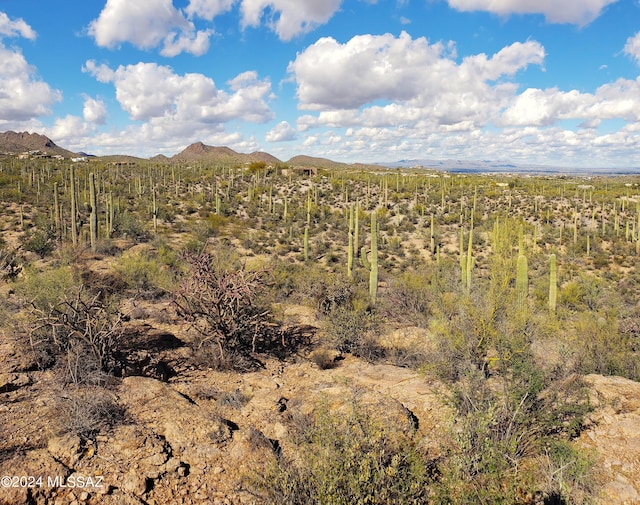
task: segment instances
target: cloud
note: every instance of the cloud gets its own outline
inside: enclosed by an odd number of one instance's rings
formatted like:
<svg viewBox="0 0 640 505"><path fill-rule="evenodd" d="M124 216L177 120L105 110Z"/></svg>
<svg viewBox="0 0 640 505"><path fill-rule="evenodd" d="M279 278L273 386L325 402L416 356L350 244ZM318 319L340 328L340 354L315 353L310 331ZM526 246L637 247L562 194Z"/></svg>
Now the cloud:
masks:
<svg viewBox="0 0 640 505"><path fill-rule="evenodd" d="M596 124L602 120L611 119L621 119L629 121L640 121L640 102L637 98L640 94L640 77L635 80L618 79L614 82L599 87L595 93L583 93L573 90L567 92L552 88L544 90L532 88L526 89L523 93L516 97L497 122L501 126L509 125L514 126L532 125L537 126L547 126L555 124L560 120L573 119L584 120L585 125Z"/></svg>
<svg viewBox="0 0 640 505"><path fill-rule="evenodd" d="M308 154L352 161L412 158L508 159L523 163L542 162L579 166L640 165L638 126L640 122L640 79L621 79L602 85L592 93L554 88L520 90L515 78L516 74L531 65L544 66L545 48L535 41L517 42L502 48L493 55L473 54L459 58L452 43L430 43L421 38L413 39L404 33L398 37L371 35L356 37L342 44L330 38L321 39L297 55L288 68L297 89L299 108L310 111L298 118L296 128L310 140L301 146ZM620 119L630 123L612 132L607 130L608 122L614 126ZM564 128L563 121L580 121L576 129ZM341 136L341 144L334 143L336 136Z"/></svg>
<svg viewBox="0 0 640 505"><path fill-rule="evenodd" d="M138 48L147 50L162 46L161 54L171 57L183 52L188 52L198 56L203 54L209 49L209 30L197 32L192 22L188 21L180 11L175 8L171 0L146 0L142 2L131 2L127 0L108 0L97 19L91 22L88 28L89 35L93 37L97 45L101 47L114 48L123 43L128 42Z"/></svg>
<svg viewBox="0 0 640 505"><path fill-rule="evenodd" d="M12 21L5 12L0 12L0 38L5 37L13 37L18 36L32 40L36 39L36 33L23 19L19 19Z"/></svg>
<svg viewBox="0 0 640 505"><path fill-rule="evenodd" d="M18 49L9 49L0 44L0 124L16 123L27 121L34 118L51 114L51 107L54 103L62 100L62 95L60 91L53 89L45 82L38 78L35 67L29 64Z"/></svg>
<svg viewBox="0 0 640 505"><path fill-rule="evenodd" d="M242 0L240 9L242 17L241 23L243 27L252 26L259 26L264 15L268 26L275 31L281 40L287 41L300 34L310 31L316 27L327 22L339 8L342 0Z"/></svg>
<svg viewBox="0 0 640 505"><path fill-rule="evenodd" d="M68 115L64 117L56 119L53 127L46 130L47 133L58 142L70 139L75 139L88 136L93 130L90 124L84 122L80 116Z"/></svg>
<svg viewBox="0 0 640 505"><path fill-rule="evenodd" d="M629 55L635 60L637 64L640 64L640 31L633 36L628 38L625 45L623 50L625 54Z"/></svg>
<svg viewBox="0 0 640 505"><path fill-rule="evenodd" d="M190 0L188 5L184 11L191 17L197 16L206 20L211 21L220 14L229 11L236 2L236 0Z"/></svg>
<svg viewBox="0 0 640 505"><path fill-rule="evenodd" d="M173 57L178 55L183 52L187 52L199 56L205 54L209 48L209 37L213 34L213 30L203 30L195 33L193 31L180 33L181 34L169 33L165 38L163 47L159 54L168 57Z"/></svg>
<svg viewBox="0 0 640 505"><path fill-rule="evenodd" d="M218 89L212 79L202 74L192 73L181 75L175 73L170 67L151 63L139 63L135 65L120 66L114 70L105 65L98 65L90 59L82 69L102 82L110 82L114 85L118 102L134 121L151 121L155 126L175 130L196 125L223 123L233 120L241 120L259 123L271 120L274 115L266 102L271 92L270 80L259 80L256 72L245 72L228 82L231 92Z"/></svg>
<svg viewBox="0 0 640 505"><path fill-rule="evenodd" d="M300 109L321 111L317 118L305 117L299 127L306 128L320 125L337 126L394 126L421 121L450 125L465 121L485 124L507 105L517 90L517 85L504 80L532 64L540 65L544 62L545 52L543 47L535 41L518 42L504 48L491 57L481 54L469 56L456 63L454 44L430 43L424 38L413 39L404 31L398 38L389 34L378 36L369 35L357 36L342 45L332 38L323 38L298 55L287 67L297 85L297 93ZM391 102L380 105L375 102Z"/></svg>
<svg viewBox="0 0 640 505"><path fill-rule="evenodd" d="M97 100L90 97L86 96L84 102L83 112L83 116L84 120L88 122L93 124L100 125L105 124L106 120L107 114L105 103L101 100Z"/></svg>
<svg viewBox="0 0 640 505"><path fill-rule="evenodd" d="M162 56L173 57L185 51L198 56L207 52L209 48L209 38L214 33L212 29L197 30L192 20L196 17L210 22L217 16L231 10L235 5L239 5L242 28L257 27L263 24L276 33L281 40L288 41L298 35L308 32L325 23L338 11L343 0L190 0L184 11L177 9L171 0L149 0L133 2L126 0L108 0L98 18L89 23L87 33L94 38L97 45L113 49L124 43L130 43L138 48L148 50L160 47Z"/></svg>
<svg viewBox="0 0 640 505"><path fill-rule="evenodd" d="M51 114L51 106L62 99L61 92L52 88L37 76L36 68L29 64L19 49L15 48L8 48L0 42L0 126L4 128L17 128L34 123L35 118ZM5 37L20 37L32 40L36 39L36 32L22 19L12 20L4 13L0 11L0 40Z"/></svg>
<svg viewBox="0 0 640 505"><path fill-rule="evenodd" d="M279 123L268 132L266 133L265 138L268 142L276 142L291 141L296 139L296 130L290 126L290 124L286 121L282 121Z"/></svg>
<svg viewBox="0 0 640 505"><path fill-rule="evenodd" d="M605 7L618 0L571 0L567 1L549 0L447 0L450 7L460 11L485 11L504 16L515 14L543 14L547 21L553 23L567 23L581 25L585 25L599 17Z"/></svg>

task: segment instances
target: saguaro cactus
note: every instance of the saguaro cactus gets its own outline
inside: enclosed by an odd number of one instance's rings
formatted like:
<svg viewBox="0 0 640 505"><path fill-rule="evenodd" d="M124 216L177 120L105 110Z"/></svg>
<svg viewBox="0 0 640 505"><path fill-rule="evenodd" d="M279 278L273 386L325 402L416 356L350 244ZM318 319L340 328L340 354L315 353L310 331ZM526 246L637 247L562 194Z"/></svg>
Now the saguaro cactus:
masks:
<svg viewBox="0 0 640 505"><path fill-rule="evenodd" d="M78 232L77 221L77 208L76 191L76 187L75 170L73 165L71 165L70 170L70 183L71 203L70 201L71 209L71 228L72 242L74 246L77 245Z"/></svg>
<svg viewBox="0 0 640 505"><path fill-rule="evenodd" d="M372 304L376 304L378 284L378 259L377 236L377 227L376 214L375 210L371 214L371 255L369 285L370 296Z"/></svg>
<svg viewBox="0 0 640 505"><path fill-rule="evenodd" d="M431 254L435 254L435 245L434 224L434 216L435 215L431 214L430 225L430 250Z"/></svg>
<svg viewBox="0 0 640 505"><path fill-rule="evenodd" d="M528 264L526 256L522 253L519 253L517 260L516 289L517 302L520 310L522 310L526 307L528 292Z"/></svg>
<svg viewBox="0 0 640 505"><path fill-rule="evenodd" d="M378 277L378 258L377 235L377 227L376 214L375 210L371 214L371 260L368 261L365 247L361 247L361 260L363 267L369 271L369 288L371 303L375 304L377 299Z"/></svg>
<svg viewBox="0 0 640 505"><path fill-rule="evenodd" d="M58 183L54 181L53 188L53 195L54 199L53 208L53 215L56 233L56 236L59 240L60 236L62 227L61 226L60 212L58 194Z"/></svg>
<svg viewBox="0 0 640 505"><path fill-rule="evenodd" d="M550 266L549 298L548 302L550 312L554 313L556 312L557 296L557 272L556 255L552 253L549 258Z"/></svg>
<svg viewBox="0 0 640 505"><path fill-rule="evenodd" d="M469 232L467 253L466 264L466 291L470 293L472 280L471 275L473 267L472 245L473 241L473 226Z"/></svg>
<svg viewBox="0 0 640 505"><path fill-rule="evenodd" d="M90 241L91 249L95 252L97 245L98 220L97 195L96 195L95 178L94 173L90 173L89 176L90 204L91 208L90 217Z"/></svg>
<svg viewBox="0 0 640 505"><path fill-rule="evenodd" d="M466 286L467 280L466 282L467 277L466 266L466 259L464 251L464 229L461 225L460 228L459 252L459 260L461 271L461 282L463 286Z"/></svg>
<svg viewBox="0 0 640 505"><path fill-rule="evenodd" d="M350 214L349 219L348 244L347 270L347 276L350 280L352 278L354 245L353 229L354 227L354 208L352 204L349 210Z"/></svg>

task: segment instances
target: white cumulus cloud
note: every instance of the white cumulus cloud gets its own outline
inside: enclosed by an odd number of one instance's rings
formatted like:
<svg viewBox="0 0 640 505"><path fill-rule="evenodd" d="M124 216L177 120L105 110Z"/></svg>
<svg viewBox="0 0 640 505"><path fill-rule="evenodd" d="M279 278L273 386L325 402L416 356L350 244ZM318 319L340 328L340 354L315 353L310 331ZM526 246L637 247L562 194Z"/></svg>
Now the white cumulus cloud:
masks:
<svg viewBox="0 0 640 505"><path fill-rule="evenodd" d="M84 102L83 112L83 116L84 120L88 122L93 124L100 125L105 124L107 115L106 107L105 103L101 100L99 100L86 96Z"/></svg>
<svg viewBox="0 0 640 505"><path fill-rule="evenodd" d="M259 26L266 15L266 24L276 32L281 40L289 40L298 35L309 31L318 26L327 22L339 8L342 0L242 0L241 6L242 26Z"/></svg>
<svg viewBox="0 0 640 505"><path fill-rule="evenodd" d="M209 49L209 36L211 32L207 30L197 32L193 23L186 19L182 12L175 8L171 0L149 0L132 2L127 0L108 0L97 19L91 22L88 28L88 33L94 38L97 45L102 47L113 48L123 43L127 42L141 49L151 49L161 46L161 54L168 56L174 56L182 52L188 52L198 56L204 54Z"/></svg>
<svg viewBox="0 0 640 505"><path fill-rule="evenodd" d="M542 89L529 88L515 98L512 103L504 112L498 123L502 125L519 125L549 126L566 119L579 119L584 121L585 127L599 124L602 120L615 119L622 119L628 121L640 121L640 87L640 77L635 80L619 79L614 82L600 86L595 93L583 93L575 90L567 91L562 91L556 88Z"/></svg>
<svg viewBox="0 0 640 505"><path fill-rule="evenodd" d="M16 48L7 48L0 41L0 124L4 128L28 122L38 117L50 114L52 105L62 99L61 92L52 88L38 77L35 67L29 64L20 50ZM4 13L0 12L0 40L4 37L21 37L29 39L35 39L36 35L32 28L21 19L12 20Z"/></svg>
<svg viewBox="0 0 640 505"><path fill-rule="evenodd" d="M291 141L296 139L296 130L286 121L281 121L268 132L266 133L265 138L268 142L276 142Z"/></svg>
<svg viewBox="0 0 640 505"><path fill-rule="evenodd" d="M378 36L369 35L357 36L342 45L332 38L323 38L298 55L288 68L296 83L300 109L321 111L316 118L305 117L299 127L303 129L322 124L328 126L388 126L425 121L449 125L467 121L484 124L507 105L517 90L517 84L503 81L530 65L542 65L545 57L545 49L536 41L518 42L504 48L491 57L481 54L466 57L459 64L455 59L455 48L452 44L430 43L423 37L414 40L404 31L398 38L389 34ZM377 101L391 102L380 106Z"/></svg>
<svg viewBox="0 0 640 505"><path fill-rule="evenodd" d="M541 14L545 16L546 20L552 23L568 23L580 25L588 24L599 16L607 5L614 3L618 0L447 0L450 7L462 11L485 11L504 16L515 14Z"/></svg>
<svg viewBox="0 0 640 505"><path fill-rule="evenodd" d="M11 37L20 36L32 40L36 39L36 33L23 19L11 20L6 13L0 11L0 38L5 37Z"/></svg>
<svg viewBox="0 0 640 505"><path fill-rule="evenodd" d="M97 65L94 61L88 60L83 69L101 82L110 82L114 85L118 102L134 121L153 121L156 126L168 129L186 127L190 124L203 124L222 123L233 120L241 120L255 122L266 122L274 116L266 101L272 92L269 80L260 80L255 72L245 72L228 82L231 92L219 89L212 79L202 74L192 73L181 75L175 73L170 67L151 63L139 63L134 65L120 66L114 70L105 65Z"/></svg>
<svg viewBox="0 0 640 505"><path fill-rule="evenodd" d="M197 16L201 18L209 21L213 20L216 16L230 10L237 0L190 0L188 5L185 10L187 14L191 17Z"/></svg>
<svg viewBox="0 0 640 505"><path fill-rule="evenodd" d="M625 45L623 49L624 53L632 57L636 62L636 63L640 64L640 31L633 36L628 38Z"/></svg>

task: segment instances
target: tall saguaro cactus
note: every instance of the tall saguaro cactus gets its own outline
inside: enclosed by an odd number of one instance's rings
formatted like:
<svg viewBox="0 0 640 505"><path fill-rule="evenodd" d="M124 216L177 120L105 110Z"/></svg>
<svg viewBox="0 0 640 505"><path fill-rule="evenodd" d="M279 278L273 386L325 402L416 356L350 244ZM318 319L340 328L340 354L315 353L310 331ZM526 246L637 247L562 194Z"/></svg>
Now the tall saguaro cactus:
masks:
<svg viewBox="0 0 640 505"><path fill-rule="evenodd" d="M527 304L528 288L528 264L526 256L521 252L519 252L517 260L516 287L516 292L518 308L523 311Z"/></svg>
<svg viewBox="0 0 640 505"><path fill-rule="evenodd" d="M354 226L354 208L351 204L349 211L349 220L348 243L347 270L347 276L350 280L353 275L353 266L354 244L353 230Z"/></svg>
<svg viewBox="0 0 640 505"><path fill-rule="evenodd" d="M71 209L71 228L72 242L74 246L77 245L78 234L77 219L77 210L76 189L76 185L75 170L73 165L71 165L70 170L70 183L71 203L70 201Z"/></svg>
<svg viewBox="0 0 640 505"><path fill-rule="evenodd" d="M54 223L56 232L56 236L59 240L61 233L62 228L61 226L60 211L58 195L58 183L54 181L53 188L53 195L54 199L53 206L53 211Z"/></svg>
<svg viewBox="0 0 640 505"><path fill-rule="evenodd" d="M472 278L471 275L473 267L472 245L473 243L473 220L472 222L472 226L469 232L467 253L466 262L466 288L467 292L471 291Z"/></svg>
<svg viewBox="0 0 640 505"><path fill-rule="evenodd" d="M557 270L556 255L552 253L549 258L550 266L549 298L549 310L552 314L556 312L557 296Z"/></svg>
<svg viewBox="0 0 640 505"><path fill-rule="evenodd" d="M372 304L375 304L377 299L378 279L378 258L377 235L377 225L376 214L375 210L371 214L371 254L370 269L369 286L370 296Z"/></svg>
<svg viewBox="0 0 640 505"><path fill-rule="evenodd" d="M363 246L360 251L361 262L364 268L369 271L369 285L370 299L372 304L376 304L378 283L378 256L377 233L377 228L376 211L374 210L371 214L371 258L370 262L367 258L366 248Z"/></svg>
<svg viewBox="0 0 640 505"><path fill-rule="evenodd" d="M92 251L96 252L97 243L98 221L97 194L96 196L95 178L94 173L90 173L89 176L90 204L91 208L90 215L90 243Z"/></svg>

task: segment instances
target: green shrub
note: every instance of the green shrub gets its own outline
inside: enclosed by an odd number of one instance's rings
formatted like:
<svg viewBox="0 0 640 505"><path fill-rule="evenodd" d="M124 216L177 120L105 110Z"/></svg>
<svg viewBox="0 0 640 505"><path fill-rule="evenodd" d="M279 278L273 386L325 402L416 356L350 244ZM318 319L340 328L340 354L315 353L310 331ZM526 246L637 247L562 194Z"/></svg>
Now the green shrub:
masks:
<svg viewBox="0 0 640 505"><path fill-rule="evenodd" d="M126 210L124 213L117 213L114 217L113 229L115 235L127 238L132 240L135 242L144 242L148 240L149 234L143 225L136 216Z"/></svg>
<svg viewBox="0 0 640 505"><path fill-rule="evenodd" d="M54 247L53 237L52 234L43 230L37 229L28 232L21 238L22 248L27 251L33 252L43 258L51 253Z"/></svg>
<svg viewBox="0 0 640 505"><path fill-rule="evenodd" d="M433 297L431 280L427 271L424 270L408 272L397 278L391 278L388 282L388 287L382 299L383 309L388 316L394 320L411 323L418 326L425 326L430 313L431 308L430 304Z"/></svg>
<svg viewBox="0 0 640 505"><path fill-rule="evenodd" d="M269 466L263 475L253 475L250 481L254 490L267 504L290 505L317 505L324 504L341 505L364 504L394 505L399 503L424 504L430 503L428 488L434 477L432 473L434 464L420 448L414 436L369 415L355 400L348 412L333 412L324 404L297 430L293 427L293 441L295 445L295 455L284 455Z"/></svg>
<svg viewBox="0 0 640 505"><path fill-rule="evenodd" d="M175 280L173 272L155 253L148 251L126 251L118 260L115 264L114 268L118 274L122 277L130 288L143 292L151 292L156 291L160 293L167 293L171 292L175 285Z"/></svg>
<svg viewBox="0 0 640 505"><path fill-rule="evenodd" d="M40 310L47 310L59 303L61 294L67 291L73 286L77 284L77 280L71 267L67 266L51 267L43 271L39 271L35 267L32 266L25 268L24 275L16 285L16 291L20 294L30 303Z"/></svg>
<svg viewBox="0 0 640 505"><path fill-rule="evenodd" d="M341 352L346 352L370 361L376 361L384 357L386 350L378 343L377 336L381 327L381 320L376 314L363 310L355 310L344 307L338 307L328 314L327 326L326 330L328 341L332 346Z"/></svg>
<svg viewBox="0 0 640 505"><path fill-rule="evenodd" d="M640 349L633 334L621 332L618 327L617 318L597 313L583 312L572 323L575 330L575 335L571 342L577 369L581 374L595 373L605 375L616 375L626 377L636 381L640 379Z"/></svg>

